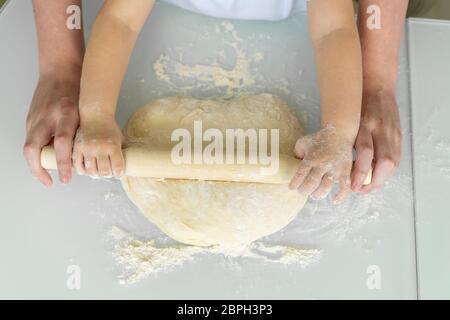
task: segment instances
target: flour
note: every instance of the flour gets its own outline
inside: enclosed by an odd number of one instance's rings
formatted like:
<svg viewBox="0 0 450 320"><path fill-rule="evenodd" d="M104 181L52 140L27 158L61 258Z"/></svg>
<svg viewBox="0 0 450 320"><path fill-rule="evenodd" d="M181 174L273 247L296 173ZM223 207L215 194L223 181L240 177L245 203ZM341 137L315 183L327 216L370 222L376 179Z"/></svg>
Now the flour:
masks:
<svg viewBox="0 0 450 320"><path fill-rule="evenodd" d="M139 281L151 274L157 273L161 271L167 271L175 267L183 264L187 261L193 259L194 255L198 254L202 252L202 248L193 246L176 245L168 247L156 247L155 240L141 241L131 237L127 237L123 239L124 235L123 231L116 227L112 227L111 234L117 242L113 250L112 254L116 262L123 267L122 271L118 278L120 284L131 284ZM119 233L120 237L116 238Z"/></svg>
<svg viewBox="0 0 450 320"><path fill-rule="evenodd" d="M445 178L450 179L450 139L443 137L435 136L437 135L432 130L419 137L419 143L422 144L422 149L429 150L417 155L416 160L421 164L428 167L432 170L438 170Z"/></svg>
<svg viewBox="0 0 450 320"><path fill-rule="evenodd" d="M264 41L270 42L272 38L269 34L249 35L245 38L239 34L234 24L225 20L209 29L203 30L196 41L182 44L175 47L168 47L153 63L153 74L163 87L169 87L174 92L188 96L203 98L231 98L241 94L267 92L267 88L272 88L272 92L285 98L298 94L297 90L293 91L287 78L269 78L259 70L262 64L267 64L266 57L269 53L255 44ZM196 48L205 46L212 52L207 58L201 59L203 63L197 63L197 55L193 62L188 53ZM287 68L287 64L280 64L277 70L284 72ZM217 42L217 47L207 47ZM160 94L157 90L153 92Z"/></svg>
<svg viewBox="0 0 450 320"><path fill-rule="evenodd" d="M170 85L174 88L186 94L191 90L200 87L210 89L221 88L225 90L225 97L230 97L242 89L249 88L255 84L255 76L252 71L251 64L264 60L264 53L260 52L256 52L253 57L249 58L245 52L241 49L240 44L243 40L237 35L237 31L232 23L224 20L220 25L215 25L215 32L229 38L223 41L234 56L230 58L235 60L234 64L232 68L227 68L222 64L218 62L218 58L225 60L226 54L223 49L217 51L216 60L210 64L198 64L190 65L182 62L182 55L177 54L178 50L172 55L162 53L153 65L153 69L157 79ZM190 85L193 81L196 85Z"/></svg>
<svg viewBox="0 0 450 320"><path fill-rule="evenodd" d="M439 131L435 129L436 123L440 123L440 119L441 115L438 111L436 107L433 107L427 116L422 126L419 127L417 133L418 137L416 141L419 147L416 151L416 161L423 167L435 172L438 171L441 173L443 178L450 179L450 138L444 136L438 135Z"/></svg>
<svg viewBox="0 0 450 320"><path fill-rule="evenodd" d="M320 201L309 200L296 219L284 229L245 248L234 248L230 250L181 246L167 237L143 217L127 198L117 181L99 181L105 188L104 194L95 204L95 213L103 219L102 224L107 226L108 237L113 257L120 267L119 281L124 284L132 284L149 277L154 277L161 273L173 271L191 263L199 263L209 255L216 255L227 260L224 268L229 268L231 263L239 264L241 258L264 263L273 263L283 267L289 265L305 267L316 261L327 251L330 245L338 245L344 241L349 241L370 252L380 245L382 239L362 231L364 226L375 225L387 219L401 219L400 215L389 203L411 202L411 177L407 174L398 174L388 181L382 192L363 196L354 194L341 206L332 206L331 197ZM169 48L153 63L153 71L163 90L154 92L155 96L166 95L170 90L191 96L196 96L198 88L202 91L212 90L209 95L217 98L216 81L223 83L224 97L250 91L255 92L268 91L281 95L293 105L303 106L298 112L310 133L319 127L320 104L317 93L317 83L308 81L308 76L302 69L294 71L289 79L293 77L302 78L301 86L294 90L289 82L278 82L285 74L271 78L258 72L259 64L264 63L271 57L268 51L260 51L252 52L247 44L252 40L271 40L272 36L264 34L248 35L243 44L244 35L239 35L226 21L214 26L204 38L225 38L225 46L212 50L210 55L216 60L200 63L190 61L182 53L194 49L199 45L196 41L182 44L178 47ZM442 139L442 151L446 150L446 143ZM303 247L321 248L312 250L300 249ZM121 228L112 227L116 231L109 232L112 224ZM214 72L219 72L220 78L214 78ZM234 60L232 65L227 65L226 60ZM430 139L435 142L437 138L431 135ZM279 244L290 244L283 247ZM438 166L445 168L444 164Z"/></svg>
<svg viewBox="0 0 450 320"><path fill-rule="evenodd" d="M95 203L93 212L103 220L102 224L106 226L107 241L111 246L112 255L119 267L119 281L123 284L131 284L175 270L188 263L197 263L212 254L225 259L225 268L239 268L242 260L255 261L282 266L296 266L303 269L318 261L330 245L334 246L348 240L370 253L381 244L381 239L362 231L365 225L376 225L383 220L390 219L397 220L401 218L396 210L389 203L407 202L411 201L411 176L404 174L397 174L387 182L382 192L362 196L354 194L343 204L336 206L331 204L332 195L321 201L309 200L300 213L288 226L275 234L264 238L248 246L224 249L216 247L203 248L181 245L167 237L146 219L127 198L117 180L99 180L97 187L104 187L104 192ZM290 244L285 246L279 244Z"/></svg>
<svg viewBox="0 0 450 320"><path fill-rule="evenodd" d="M195 257L202 255L209 254L220 255L226 258L239 258L259 260L263 262L277 264L286 266L295 264L301 268L305 268L314 262L318 261L321 251L316 249L306 249L292 246L268 245L261 242L256 242L249 245L232 248L209 247L205 248L193 246L177 245L158 245L155 240L137 240L116 226L111 227L110 235L115 242L112 255L115 260L121 268L121 272L118 278L120 284L129 285L138 282L152 275L156 275L161 272L167 272L188 262L193 261Z"/></svg>

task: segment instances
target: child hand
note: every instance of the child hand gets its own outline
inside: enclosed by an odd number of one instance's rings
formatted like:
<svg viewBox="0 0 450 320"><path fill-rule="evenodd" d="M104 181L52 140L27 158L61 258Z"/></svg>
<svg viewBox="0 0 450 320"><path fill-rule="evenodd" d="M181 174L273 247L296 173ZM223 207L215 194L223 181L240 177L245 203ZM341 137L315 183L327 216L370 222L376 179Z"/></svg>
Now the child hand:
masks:
<svg viewBox="0 0 450 320"><path fill-rule="evenodd" d="M94 177L109 177L114 176L119 177L123 175L124 167L124 160L121 148L123 136L117 123L113 120L94 120L96 121L82 122L75 138L75 143L73 155L73 162L78 174L87 175Z"/></svg>
<svg viewBox="0 0 450 320"><path fill-rule="evenodd" d="M294 152L297 157L302 160L296 173L289 185L289 189L298 189L298 191L306 196L310 196L314 199L322 199L328 195L332 188L335 181L339 183L340 190L333 200L333 203L337 204L343 201L347 197L350 192L350 176L352 165L352 156L353 142L343 136L339 135L335 128L327 126L314 134L303 137L298 140L295 146Z"/></svg>

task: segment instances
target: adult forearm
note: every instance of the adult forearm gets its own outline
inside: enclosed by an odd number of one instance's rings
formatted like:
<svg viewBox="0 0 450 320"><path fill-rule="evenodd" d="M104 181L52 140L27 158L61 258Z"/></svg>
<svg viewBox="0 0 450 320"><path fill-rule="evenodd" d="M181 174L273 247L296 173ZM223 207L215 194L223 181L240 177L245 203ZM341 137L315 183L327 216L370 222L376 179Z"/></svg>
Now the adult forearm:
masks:
<svg viewBox="0 0 450 320"><path fill-rule="evenodd" d="M362 74L360 46L357 34L356 28L344 28L335 30L321 39L314 41L315 54L320 91L322 114L322 126L330 125L335 127L340 133L350 140L354 140L358 131L360 116L362 93Z"/></svg>
<svg viewBox="0 0 450 320"><path fill-rule="evenodd" d="M84 51L84 42L82 29L69 29L67 26L67 20L69 16L67 13L67 8L72 5L81 6L81 0L33 0L33 5L36 27L38 36L39 56L39 64L41 76L51 73L61 76L70 76L75 78L80 77Z"/></svg>
<svg viewBox="0 0 450 320"><path fill-rule="evenodd" d="M364 93L390 92L394 94L397 77L398 61L398 56L407 7L408 7L408 0L361 0L358 18L358 27L361 40L361 44L363 63ZM378 29L373 25L367 24L368 18L377 19L380 24Z"/></svg>

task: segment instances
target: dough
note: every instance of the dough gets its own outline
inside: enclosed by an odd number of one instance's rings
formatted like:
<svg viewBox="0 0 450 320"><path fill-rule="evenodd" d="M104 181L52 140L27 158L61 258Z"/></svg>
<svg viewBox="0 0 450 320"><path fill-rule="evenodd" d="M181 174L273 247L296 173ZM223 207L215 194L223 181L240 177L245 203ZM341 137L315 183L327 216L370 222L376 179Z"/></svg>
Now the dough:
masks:
<svg viewBox="0 0 450 320"><path fill-rule="evenodd" d="M191 180L160 180L149 178L123 177L122 185L128 196L147 218L171 238L186 244L201 246L235 246L249 243L259 238L276 232L289 224L304 205L306 198L295 191L290 191L286 184L271 184L205 181ZM171 134L174 129L185 128L192 132L194 120L202 120L203 130L214 128L221 130L237 128L248 129L279 129L280 145L280 153L292 155L295 142L302 134L302 128L293 111L279 98L269 94L260 94L240 97L232 100L199 100L188 97L168 97L154 101L139 109L132 115L124 129L125 145L144 147L151 149L171 149L176 142L171 142Z"/></svg>

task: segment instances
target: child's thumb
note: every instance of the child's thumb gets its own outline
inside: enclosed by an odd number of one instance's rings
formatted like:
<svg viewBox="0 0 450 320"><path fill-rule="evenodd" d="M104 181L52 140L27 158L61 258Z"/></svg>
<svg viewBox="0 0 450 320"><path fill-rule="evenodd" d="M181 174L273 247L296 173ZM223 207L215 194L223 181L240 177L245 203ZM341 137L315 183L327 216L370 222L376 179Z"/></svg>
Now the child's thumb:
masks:
<svg viewBox="0 0 450 320"><path fill-rule="evenodd" d="M302 159L305 157L309 143L308 142L308 138L306 137L301 137L303 138L299 138L296 143L294 149L294 154L297 158Z"/></svg>

